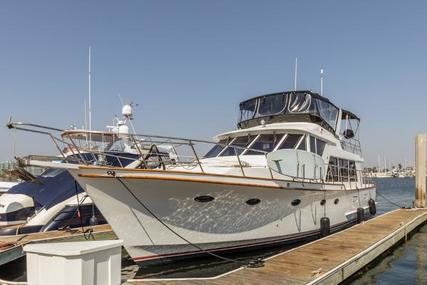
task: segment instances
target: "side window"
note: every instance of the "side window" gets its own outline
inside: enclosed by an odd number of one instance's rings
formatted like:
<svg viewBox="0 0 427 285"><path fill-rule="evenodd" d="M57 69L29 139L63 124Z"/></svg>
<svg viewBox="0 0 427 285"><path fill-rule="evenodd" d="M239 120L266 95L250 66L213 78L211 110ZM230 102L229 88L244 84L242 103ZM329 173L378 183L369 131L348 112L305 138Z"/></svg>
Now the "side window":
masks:
<svg viewBox="0 0 427 285"><path fill-rule="evenodd" d="M321 156L322 156L325 148L326 143L323 141L319 139L316 139L316 153Z"/></svg>
<svg viewBox="0 0 427 285"><path fill-rule="evenodd" d="M280 140L282 136L281 134L261 134L255 141L251 146L251 149L255 149L253 150L249 150L244 154L247 155L261 155L264 153L255 151L254 150L258 150L266 152L271 152L275 147Z"/></svg>
<svg viewBox="0 0 427 285"><path fill-rule="evenodd" d="M287 134L286 138L285 139L280 146L279 149L294 149L297 145L297 144L300 140L302 136L301 134Z"/></svg>
<svg viewBox="0 0 427 285"><path fill-rule="evenodd" d="M243 137L238 137L234 140L232 141L231 145L226 148L220 155L221 156L225 156L240 155L244 150L244 148L248 146L252 141L255 137L256 136L241 136ZM237 148L232 146L238 146Z"/></svg>
<svg viewBox="0 0 427 285"><path fill-rule="evenodd" d="M306 148L306 137L305 134L302 138L302 139L297 149L300 150L304 150L305 152Z"/></svg>
<svg viewBox="0 0 427 285"><path fill-rule="evenodd" d="M216 156L226 147L223 145L227 144L227 140L220 140L218 144L217 144L209 151L208 152L204 157L205 158L217 157Z"/></svg>
<svg viewBox="0 0 427 285"><path fill-rule="evenodd" d="M316 153L316 142L314 137L312 136L310 136L310 151L314 153Z"/></svg>
<svg viewBox="0 0 427 285"><path fill-rule="evenodd" d="M348 182L349 174L349 161L344 159L339 159L339 165L341 180L343 182Z"/></svg>
<svg viewBox="0 0 427 285"><path fill-rule="evenodd" d="M349 171L350 181L357 181L357 174L355 161L349 161Z"/></svg>
<svg viewBox="0 0 427 285"><path fill-rule="evenodd" d="M319 155L322 156L323 154L326 143L326 142L323 141L312 136L310 136L310 151Z"/></svg>
<svg viewBox="0 0 427 285"><path fill-rule="evenodd" d="M337 158L333 157L330 157L329 163L328 166L327 176L326 180L331 182L335 182L339 181L338 178L338 163Z"/></svg>

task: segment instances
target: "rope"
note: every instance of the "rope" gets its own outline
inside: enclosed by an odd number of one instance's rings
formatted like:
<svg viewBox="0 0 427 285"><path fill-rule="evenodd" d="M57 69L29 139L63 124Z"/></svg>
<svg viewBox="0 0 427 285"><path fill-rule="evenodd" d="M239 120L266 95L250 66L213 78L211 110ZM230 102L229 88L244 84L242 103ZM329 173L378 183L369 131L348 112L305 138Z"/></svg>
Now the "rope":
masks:
<svg viewBox="0 0 427 285"><path fill-rule="evenodd" d="M89 240L91 237L93 241L95 239L93 235L93 229L90 228L86 230L84 228L82 215L80 211L80 206L82 202L83 203L87 196L86 195L80 204L79 198L78 195L78 190L77 181L73 181L75 182L75 188L77 204L77 209L76 211L80 220L80 224L83 235L85 239L85 240Z"/></svg>
<svg viewBox="0 0 427 285"><path fill-rule="evenodd" d="M224 261L236 263L249 266L250 267L256 267L262 266L263 261L260 259L253 260L248 263L234 259L229 258L216 254L205 249L193 243L175 231L158 217L155 213L140 200L128 187L119 177L114 176L123 186L136 200L146 211L166 228L175 235L190 245L199 250L207 254L222 260Z"/></svg>

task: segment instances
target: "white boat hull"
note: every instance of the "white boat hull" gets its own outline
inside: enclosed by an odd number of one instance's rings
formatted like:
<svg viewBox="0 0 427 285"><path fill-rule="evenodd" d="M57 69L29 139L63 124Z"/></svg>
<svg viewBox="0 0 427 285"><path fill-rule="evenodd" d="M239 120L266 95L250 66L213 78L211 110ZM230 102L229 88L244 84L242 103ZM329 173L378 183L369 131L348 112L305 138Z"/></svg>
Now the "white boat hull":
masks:
<svg viewBox="0 0 427 285"><path fill-rule="evenodd" d="M348 225L355 221L357 208L361 207L367 209L369 199L375 199L375 189L349 190L321 190L324 185L259 179L251 179L243 177L229 177L179 172L171 173L145 171L141 170L133 172L116 170L107 175L105 170L82 169L70 171L88 193L124 244L128 252L136 262L187 255L201 252L200 248L207 250L224 250L289 241L295 242L313 235L318 235L320 227L320 219L325 216L329 218L331 227ZM194 197L207 196L214 197L213 201L203 203L195 201ZM249 205L245 202L253 198L260 199L260 204ZM293 206L292 201L300 199L300 204ZM321 206L322 199L327 201Z"/></svg>

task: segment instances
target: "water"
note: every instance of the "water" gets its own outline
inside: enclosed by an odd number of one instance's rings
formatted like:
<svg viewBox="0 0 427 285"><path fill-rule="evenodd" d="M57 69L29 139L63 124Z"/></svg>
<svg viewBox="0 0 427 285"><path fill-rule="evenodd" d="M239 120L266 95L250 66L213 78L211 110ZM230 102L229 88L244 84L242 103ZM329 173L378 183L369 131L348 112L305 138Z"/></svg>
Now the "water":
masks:
<svg viewBox="0 0 427 285"><path fill-rule="evenodd" d="M412 236L408 241L397 248L376 264L359 273L346 283L351 285L374 284L427 284L427 224L417 233ZM191 260L154 267L145 267L139 268L131 262L129 258L124 257L122 264L123 281L129 278L151 278L205 277L217 275L239 267L241 264L222 261L212 257L195 260ZM414 198L415 178L386 178L376 180L377 189L378 215L404 206L410 207ZM14 265L0 267L0 278L18 281L25 280L25 260L22 259ZM226 256L238 260L244 263L257 257L265 257L273 255L288 249L283 247L278 247L265 250L259 250Z"/></svg>
<svg viewBox="0 0 427 285"><path fill-rule="evenodd" d="M352 280L346 283L353 285L376 284L427 284L427 225L420 229L420 231L412 236L407 242L398 247L389 255L375 265L357 274ZM384 197L398 205L411 206L414 198L415 178L386 178L376 180L378 199L379 212L385 212L398 208L387 201Z"/></svg>

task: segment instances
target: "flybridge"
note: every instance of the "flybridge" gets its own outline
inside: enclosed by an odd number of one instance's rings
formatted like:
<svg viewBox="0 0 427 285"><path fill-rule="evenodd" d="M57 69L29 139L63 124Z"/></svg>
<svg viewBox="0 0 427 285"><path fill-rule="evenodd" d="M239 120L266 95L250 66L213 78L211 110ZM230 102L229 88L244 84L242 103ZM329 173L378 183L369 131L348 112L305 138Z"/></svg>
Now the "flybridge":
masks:
<svg viewBox="0 0 427 285"><path fill-rule="evenodd" d="M304 91L293 91L276 93L259 96L240 103L240 117L238 125L239 128L247 128L262 124L282 122L311 122L316 123L334 133L337 127L337 123L339 115L339 108L327 99L314 92Z"/></svg>

